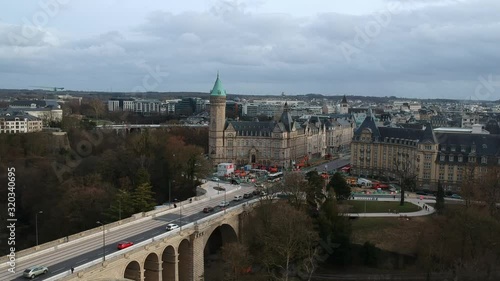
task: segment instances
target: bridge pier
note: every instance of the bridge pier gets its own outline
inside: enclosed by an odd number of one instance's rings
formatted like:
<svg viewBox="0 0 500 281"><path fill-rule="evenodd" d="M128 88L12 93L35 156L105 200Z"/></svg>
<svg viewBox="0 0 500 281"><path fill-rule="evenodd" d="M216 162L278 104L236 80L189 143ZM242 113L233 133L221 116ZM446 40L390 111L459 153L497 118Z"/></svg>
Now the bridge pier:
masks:
<svg viewBox="0 0 500 281"><path fill-rule="evenodd" d="M201 236L198 232L193 235L192 236L193 252L192 254L193 266L192 270L193 274L193 281L204 281L204 255L205 243L203 235L203 232L201 232Z"/></svg>

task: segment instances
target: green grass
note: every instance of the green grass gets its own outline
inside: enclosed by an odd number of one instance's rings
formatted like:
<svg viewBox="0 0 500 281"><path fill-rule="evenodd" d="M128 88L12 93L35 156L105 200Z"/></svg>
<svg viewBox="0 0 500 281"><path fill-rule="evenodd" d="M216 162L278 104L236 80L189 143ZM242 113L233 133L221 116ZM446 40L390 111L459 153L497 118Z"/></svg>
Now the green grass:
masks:
<svg viewBox="0 0 500 281"><path fill-rule="evenodd" d="M404 206L400 206L400 202L372 201L350 200L344 203L351 206L349 212L360 213L365 213L365 202L366 204L366 213L386 213L390 210L396 210L400 212L400 213L411 212L419 211L419 207L411 203L405 202Z"/></svg>

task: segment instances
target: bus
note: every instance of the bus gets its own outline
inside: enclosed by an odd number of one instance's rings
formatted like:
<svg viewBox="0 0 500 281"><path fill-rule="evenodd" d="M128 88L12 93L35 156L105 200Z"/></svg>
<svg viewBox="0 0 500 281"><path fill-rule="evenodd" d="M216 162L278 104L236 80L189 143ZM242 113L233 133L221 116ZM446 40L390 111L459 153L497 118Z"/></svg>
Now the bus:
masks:
<svg viewBox="0 0 500 281"><path fill-rule="evenodd" d="M275 182L279 181L283 178L283 174L282 172L279 172L275 173L269 174L267 178L268 182Z"/></svg>

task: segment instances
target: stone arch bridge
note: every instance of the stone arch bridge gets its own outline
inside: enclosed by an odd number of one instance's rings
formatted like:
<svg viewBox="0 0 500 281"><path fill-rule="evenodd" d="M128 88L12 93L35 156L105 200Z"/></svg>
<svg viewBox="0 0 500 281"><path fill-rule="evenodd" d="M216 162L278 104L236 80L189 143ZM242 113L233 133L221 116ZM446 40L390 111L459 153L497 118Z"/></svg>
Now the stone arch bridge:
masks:
<svg viewBox="0 0 500 281"><path fill-rule="evenodd" d="M120 252L118 256L109 257L95 265L59 280L86 281L124 280L147 281L189 281L214 280L204 275L209 257L219 250L224 244L238 241L241 235L242 218L251 210L251 205L239 206L209 217L204 221L189 224L173 231L176 235L165 237L166 233L156 237L146 244L140 242L128 251Z"/></svg>

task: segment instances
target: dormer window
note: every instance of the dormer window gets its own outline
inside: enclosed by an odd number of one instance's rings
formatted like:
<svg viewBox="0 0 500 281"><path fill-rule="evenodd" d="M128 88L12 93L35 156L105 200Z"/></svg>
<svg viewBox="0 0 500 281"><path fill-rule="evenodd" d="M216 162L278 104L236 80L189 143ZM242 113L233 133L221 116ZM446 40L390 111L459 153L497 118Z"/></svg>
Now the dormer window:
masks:
<svg viewBox="0 0 500 281"><path fill-rule="evenodd" d="M458 162L463 162L463 156L458 156Z"/></svg>
<svg viewBox="0 0 500 281"><path fill-rule="evenodd" d="M484 149L488 148L487 147L487 144L483 144L482 147Z"/></svg>
<svg viewBox="0 0 500 281"><path fill-rule="evenodd" d="M444 162L445 160L445 155L441 155L440 157L440 161ZM500 160L499 159L499 161L500 161Z"/></svg>
<svg viewBox="0 0 500 281"><path fill-rule="evenodd" d="M475 153L476 151L476 147L477 146L473 145L471 147L471 153Z"/></svg>
<svg viewBox="0 0 500 281"><path fill-rule="evenodd" d="M461 152L466 152L466 147L465 146L461 146Z"/></svg>
<svg viewBox="0 0 500 281"><path fill-rule="evenodd" d="M441 146L441 151L446 151L446 146L444 145Z"/></svg>
<svg viewBox="0 0 500 281"><path fill-rule="evenodd" d="M453 152L455 152L455 147L453 145L451 148L452 153Z"/></svg>
<svg viewBox="0 0 500 281"><path fill-rule="evenodd" d="M449 157L449 162L453 162L454 161L454 157L455 156L451 155Z"/></svg>
<svg viewBox="0 0 500 281"><path fill-rule="evenodd" d="M484 155L481 159L481 163L483 164L487 164L487 157L485 156Z"/></svg>

